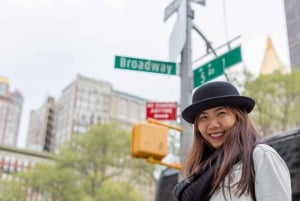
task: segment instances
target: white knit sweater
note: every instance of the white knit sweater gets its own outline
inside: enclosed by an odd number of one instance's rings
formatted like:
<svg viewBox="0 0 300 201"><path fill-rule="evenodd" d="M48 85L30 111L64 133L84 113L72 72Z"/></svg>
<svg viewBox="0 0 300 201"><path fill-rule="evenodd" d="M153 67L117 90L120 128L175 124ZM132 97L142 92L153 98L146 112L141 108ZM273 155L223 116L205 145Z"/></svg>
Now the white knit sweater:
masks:
<svg viewBox="0 0 300 201"><path fill-rule="evenodd" d="M260 144L255 147L253 154L255 173L256 173L255 180L255 192L257 201L292 201L291 183L290 174L288 168L286 164L276 151L271 147L265 144ZM241 176L241 172L242 164L238 162L233 168L231 173L224 179L228 179L229 175L233 176L233 180L230 185L231 193L230 195L229 190L229 186L227 186L225 181L225 189L226 200L224 197L222 190L222 186L219 186L209 201L253 201L250 194L246 194L239 197L236 195L237 189L237 185L239 181Z"/></svg>

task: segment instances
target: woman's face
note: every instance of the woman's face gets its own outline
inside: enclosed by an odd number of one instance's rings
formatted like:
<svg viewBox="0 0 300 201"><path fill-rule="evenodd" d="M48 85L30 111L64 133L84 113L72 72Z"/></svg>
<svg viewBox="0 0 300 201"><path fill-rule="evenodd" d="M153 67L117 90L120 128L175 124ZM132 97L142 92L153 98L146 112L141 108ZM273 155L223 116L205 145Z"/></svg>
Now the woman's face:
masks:
<svg viewBox="0 0 300 201"><path fill-rule="evenodd" d="M222 106L221 107L217 107L211 108L201 112L198 116L197 119L197 126L202 136L210 145L216 149L220 147L226 140L230 134L229 131L232 128L236 121L236 116L233 112L231 108Z"/></svg>

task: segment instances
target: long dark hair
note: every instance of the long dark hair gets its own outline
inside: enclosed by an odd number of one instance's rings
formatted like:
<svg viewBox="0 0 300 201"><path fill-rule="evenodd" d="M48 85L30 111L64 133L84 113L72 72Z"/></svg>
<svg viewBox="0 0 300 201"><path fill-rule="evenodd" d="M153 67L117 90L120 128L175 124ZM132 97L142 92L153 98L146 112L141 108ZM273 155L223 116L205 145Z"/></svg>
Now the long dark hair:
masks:
<svg viewBox="0 0 300 201"><path fill-rule="evenodd" d="M192 147L187 157L184 165L183 174L184 178L187 179L208 167L213 161L217 163L218 167L213 179L210 194L210 196L223 181L224 183L225 176L229 173L231 169L238 161L242 161L242 173L241 178L238 184L238 197L245 193L251 193L252 196L254 191L255 174L253 166L252 153L255 146L260 140L260 136L249 118L246 110L240 108L229 106L225 106L229 109L236 115L236 121L230 132L231 132L227 139L221 147L216 150L210 146L206 140L202 137L197 125L197 119L195 120L194 127L194 139Z"/></svg>

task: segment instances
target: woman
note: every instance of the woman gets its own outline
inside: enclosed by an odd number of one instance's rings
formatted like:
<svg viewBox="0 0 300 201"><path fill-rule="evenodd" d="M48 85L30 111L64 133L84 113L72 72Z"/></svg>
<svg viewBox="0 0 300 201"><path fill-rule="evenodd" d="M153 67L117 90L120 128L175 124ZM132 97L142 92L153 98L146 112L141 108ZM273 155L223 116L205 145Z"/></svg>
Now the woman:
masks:
<svg viewBox="0 0 300 201"><path fill-rule="evenodd" d="M183 180L176 185L173 191L173 198L177 201L286 201L291 201L291 183L289 171L286 164L274 149L267 145L261 143L261 139L247 114L252 111L256 102L249 97L241 96L236 88L231 83L219 81L208 83L197 88L194 93L192 99L192 104L183 110L182 115L183 119L194 125L194 139L193 144L184 164L183 173Z"/></svg>

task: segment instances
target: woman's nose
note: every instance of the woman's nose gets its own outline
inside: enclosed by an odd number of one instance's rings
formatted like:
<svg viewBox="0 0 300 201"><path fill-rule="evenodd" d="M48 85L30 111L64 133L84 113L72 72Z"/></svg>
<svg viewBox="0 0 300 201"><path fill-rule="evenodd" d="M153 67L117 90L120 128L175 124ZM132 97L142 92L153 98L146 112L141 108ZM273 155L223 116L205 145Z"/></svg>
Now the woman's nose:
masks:
<svg viewBox="0 0 300 201"><path fill-rule="evenodd" d="M210 120L208 126L209 129L219 128L220 126L219 122L217 118L214 118Z"/></svg>

